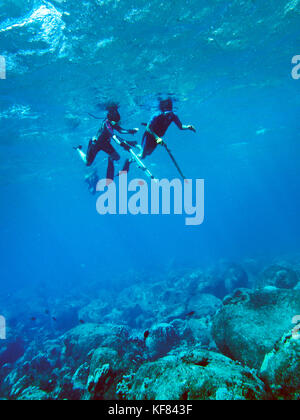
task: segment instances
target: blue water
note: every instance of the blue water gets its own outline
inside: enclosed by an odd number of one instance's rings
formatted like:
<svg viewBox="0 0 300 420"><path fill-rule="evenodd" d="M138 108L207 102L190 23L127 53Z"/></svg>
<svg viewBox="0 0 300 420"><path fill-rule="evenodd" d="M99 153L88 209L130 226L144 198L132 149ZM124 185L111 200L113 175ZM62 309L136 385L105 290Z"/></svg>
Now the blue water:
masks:
<svg viewBox="0 0 300 420"><path fill-rule="evenodd" d="M62 1L6 0L0 4L0 53L7 61L7 79L0 82L1 285L3 293L26 289L29 297L37 290L45 289L54 294L72 290L84 291L88 288L118 287L139 275L149 280L174 268L196 267L215 263L220 259L240 260L259 257L275 258L299 252L300 214L299 135L299 106L300 80L292 80L291 58L299 52L299 1L230 1L174 0L170 2L135 0L118 1L110 0ZM119 101L123 127L138 127L155 112L159 95L171 95L176 101L176 111L184 123L193 123L198 133L180 132L173 126L165 138L188 177L205 179L205 223L197 227L186 227L182 216L100 216L96 211L96 198L90 195L83 180L86 170L71 147L80 143L85 146L99 128L99 123L88 116L88 111L103 117L105 101ZM148 161L157 177L171 179L178 176L164 149L158 149ZM106 170L106 156L99 154L96 163L103 178ZM136 169L132 175L142 175ZM136 139L141 141L141 130Z"/></svg>

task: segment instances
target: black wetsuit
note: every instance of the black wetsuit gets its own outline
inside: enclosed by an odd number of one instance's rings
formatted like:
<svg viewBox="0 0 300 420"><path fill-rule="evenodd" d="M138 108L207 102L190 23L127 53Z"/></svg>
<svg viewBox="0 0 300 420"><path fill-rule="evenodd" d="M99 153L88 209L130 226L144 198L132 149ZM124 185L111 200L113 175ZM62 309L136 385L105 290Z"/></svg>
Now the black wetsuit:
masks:
<svg viewBox="0 0 300 420"><path fill-rule="evenodd" d="M171 124L174 122L178 127L181 131L183 128L182 124L178 116L174 112L170 111L166 112L160 113L154 115L149 125L150 130L154 133L159 137L163 137ZM147 130L143 137L142 143L143 151L142 158L151 155L157 146L156 140L152 134Z"/></svg>
<svg viewBox="0 0 300 420"><path fill-rule="evenodd" d="M106 119L99 130L97 136L97 140L91 140L89 143L87 153L87 166L91 166L93 163L97 155L101 151L103 151L109 155L108 165L107 172L107 179L114 179L114 161L120 161L120 155L114 148L111 144L111 140L114 135L114 129L120 133L125 134L134 134L136 130L126 130L122 128L118 125L112 125L110 121Z"/></svg>

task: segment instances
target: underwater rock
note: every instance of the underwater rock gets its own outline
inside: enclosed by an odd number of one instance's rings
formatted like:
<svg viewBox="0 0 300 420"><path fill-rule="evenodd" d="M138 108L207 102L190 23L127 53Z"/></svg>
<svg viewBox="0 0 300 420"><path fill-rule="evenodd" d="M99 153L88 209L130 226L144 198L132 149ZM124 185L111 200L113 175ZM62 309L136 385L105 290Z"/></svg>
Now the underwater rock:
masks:
<svg viewBox="0 0 300 420"><path fill-rule="evenodd" d="M200 269L193 269L195 270L190 270L179 275L174 274L168 278L167 283L170 294L173 295L173 303L184 302L189 299L196 294L200 294L205 292L211 285L212 279L209 272L207 273ZM176 290L176 296L174 293Z"/></svg>
<svg viewBox="0 0 300 420"><path fill-rule="evenodd" d="M26 390L32 387L48 394L55 390L57 383L57 377L53 374L54 370L59 363L49 358L49 354L47 352L43 353L37 351L38 354L34 357L32 357L32 352L31 349L18 361L5 378L2 385L3 393L9 397L9 399L28 399L23 396L26 395Z"/></svg>
<svg viewBox="0 0 300 420"><path fill-rule="evenodd" d="M189 322L186 321L181 319L175 319L169 324L172 325L175 329L176 333L179 339L181 344L185 343L186 344L194 344L195 342L192 329L190 327Z"/></svg>
<svg viewBox="0 0 300 420"><path fill-rule="evenodd" d="M103 321L104 316L108 314L110 312L111 308L110 308L108 303L104 302L102 301L104 300L93 300L90 304L81 309L80 310L78 315L80 320L81 319L86 323L102 323ZM78 321L77 319L77 323L78 325Z"/></svg>
<svg viewBox="0 0 300 420"><path fill-rule="evenodd" d="M114 325L85 324L75 328L67 333L59 339L41 343L33 342L24 355L14 366L6 365L7 369L3 367L2 371L1 396L12 400L27 399L27 395L34 399L46 398L46 395L38 395L39 391L46 393L48 399L64 399L69 400L115 398L115 389L116 383L128 370L137 369L144 360L145 346L143 341L130 338L126 328ZM103 349L99 345L108 346ZM107 364L108 368L104 368Z"/></svg>
<svg viewBox="0 0 300 420"><path fill-rule="evenodd" d="M119 353L111 348L103 347L98 348L93 354L90 364L89 374L86 387L86 392L83 399L88 400L112 400L117 398L116 387L126 373L136 370L144 361L143 357L140 354L139 356L132 351L132 346L128 346L128 351L120 357ZM144 342L142 351L145 352Z"/></svg>
<svg viewBox="0 0 300 420"><path fill-rule="evenodd" d="M231 296L224 299L222 307L213 320L212 335L218 347L223 354L233 359L244 363L250 367L260 368L266 354L272 350L276 342L288 331L292 328L292 320L295 315L300 314L300 291L279 289L263 290L254 291L246 290L238 290Z"/></svg>
<svg viewBox="0 0 300 420"><path fill-rule="evenodd" d="M50 362L49 361L45 355L39 355L34 358L30 364L28 362L28 375L30 375L32 379L35 378L35 382L38 382L43 385L39 387L43 388L46 386L47 389L43 389L49 391L51 387L49 385L51 373L53 369ZM24 369L25 364L22 368Z"/></svg>
<svg viewBox="0 0 300 420"><path fill-rule="evenodd" d="M87 384L89 392L95 394L99 393L100 395L105 392L105 386L109 387L113 375L109 364L107 363L108 364L104 364L100 367L95 370L93 375L90 375L88 379L88 384Z"/></svg>
<svg viewBox="0 0 300 420"><path fill-rule="evenodd" d="M138 304L144 312L152 312L153 303L158 301L154 299L157 299L161 292L160 291L164 289L162 284L158 290L152 285L145 283L140 283L131 286L121 291L116 300L115 305L118 309L126 308L126 307Z"/></svg>
<svg viewBox="0 0 300 420"><path fill-rule="evenodd" d="M0 368L6 364L10 364L15 363L18 359L22 357L25 351L24 344L23 340L21 338L17 338L16 340L7 344L6 343L4 348L0 354Z"/></svg>
<svg viewBox="0 0 300 420"><path fill-rule="evenodd" d="M166 355L172 348L176 347L179 343L179 337L173 325L164 323L160 324L154 326L150 331L149 336L146 341L146 346L149 356L150 360L155 360Z"/></svg>
<svg viewBox="0 0 300 420"><path fill-rule="evenodd" d="M107 324L103 325L93 324L85 324L77 327L66 333L64 337L64 344L65 348L64 353L64 358L71 358L74 362L74 364L78 366L87 361L87 355L93 351L100 347L109 347L117 351L121 354L125 351L126 342L128 341L129 334L127 329L123 326L119 326Z"/></svg>
<svg viewBox="0 0 300 420"><path fill-rule="evenodd" d="M49 400L49 395L45 392L38 388L34 386L32 386L27 388L19 395L18 400L26 400L30 401L33 400L38 401L42 401Z"/></svg>
<svg viewBox="0 0 300 420"><path fill-rule="evenodd" d="M279 265L273 265L264 270L258 282L257 286L260 287L272 286L276 287L280 289L292 289L298 285L299 279L297 273L293 270L287 267Z"/></svg>
<svg viewBox="0 0 300 420"><path fill-rule="evenodd" d="M155 321L154 319L152 323L158 322L159 323L172 323L174 320L179 319L185 319L186 315L188 312L186 308L187 306L185 302L183 301L179 301L179 303L170 305L166 304L162 304L158 310L156 314Z"/></svg>
<svg viewBox="0 0 300 420"><path fill-rule="evenodd" d="M73 386L73 389L78 391L82 394L80 395L83 396L86 390L86 385L88 380L89 372L89 363L85 363L78 368L73 376L71 381Z"/></svg>
<svg viewBox="0 0 300 420"><path fill-rule="evenodd" d="M198 319L196 318L197 319L192 319L188 321L188 328L190 329L193 340L194 343L203 347L208 348L212 345L211 326L211 322L209 319L205 318Z"/></svg>
<svg viewBox="0 0 300 420"><path fill-rule="evenodd" d="M120 399L139 400L261 400L267 398L264 383L257 377L255 373L248 369L220 354L197 349L192 351L185 351L173 356L168 356L157 361L143 364L136 373L124 377L122 382L118 383L117 392Z"/></svg>
<svg viewBox="0 0 300 420"><path fill-rule="evenodd" d="M71 380L71 375L66 375L68 376L63 377L62 382L59 386L57 390L57 393L55 394L53 399L58 400L65 400L74 401L81 400L83 395L83 393L82 389L76 388L73 387L73 384Z"/></svg>
<svg viewBox="0 0 300 420"><path fill-rule="evenodd" d="M140 328L143 326L143 322L146 314L145 314L143 310L139 304L132 304L134 305L130 305L123 309L122 316L124 321L125 319L127 324L127 325L133 328Z"/></svg>
<svg viewBox="0 0 300 420"><path fill-rule="evenodd" d="M115 306L119 312L122 319L126 321L132 328L146 328L155 322L159 322L162 318L165 320L164 312L168 306L171 313L172 309L171 304L168 300L168 289L165 281L160 284L140 283L132 286L122 291L117 300ZM178 303L178 299L173 298L176 292L175 286L171 291L173 299ZM150 319L150 325L146 323Z"/></svg>
<svg viewBox="0 0 300 420"><path fill-rule="evenodd" d="M213 295L209 294L200 293L192 296L189 300L186 309L186 313L195 312L194 317L199 318L210 316L214 315L221 306L222 305L222 301Z"/></svg>
<svg viewBox="0 0 300 420"><path fill-rule="evenodd" d="M45 355L37 355L32 361L30 365L30 368L34 370L37 374L48 374L52 371L52 367L51 364Z"/></svg>
<svg viewBox="0 0 300 420"><path fill-rule="evenodd" d="M53 314L53 318L55 318L54 327L61 332L65 332L73 328L77 325L78 325L78 308L77 306L73 306L69 305L71 306L64 306L56 308L54 313Z"/></svg>
<svg viewBox="0 0 300 420"><path fill-rule="evenodd" d="M13 400L18 399L18 398L21 394L23 392L33 384L34 382L33 378L32 378L28 375L26 375L22 376L21 372L17 369L16 369L9 373L9 374L4 380L2 385L3 393L6 397Z"/></svg>
<svg viewBox="0 0 300 420"><path fill-rule="evenodd" d="M0 368L0 396L3 395L3 384L4 380L9 374L13 369L13 365L11 364L6 364Z"/></svg>
<svg viewBox="0 0 300 420"><path fill-rule="evenodd" d="M211 281L209 285L206 290L206 292L210 293L217 297L221 299L227 295L231 293L236 289L241 288L249 288L249 279L247 274L245 270L239 265L235 263L224 261L219 264L216 268L212 270L211 274Z"/></svg>
<svg viewBox="0 0 300 420"><path fill-rule="evenodd" d="M185 319L186 315L191 312L195 312L195 317L201 318L201 317L214 314L217 310L221 303L215 296L203 293L201 289L208 288L210 279L203 277L203 272L195 272L174 278L172 284L168 280L155 284L139 284L123 290L116 302L114 307L110 314L105 316L104 320L110 322L126 323L130 328L145 329L149 329L153 324L164 323L170 323L176 319Z"/></svg>
<svg viewBox="0 0 300 420"><path fill-rule="evenodd" d="M167 286L166 281L158 285L154 284L138 284L122 291L116 302L115 311L110 315L105 317L105 320L112 320L112 316L116 317L118 323L125 323L132 328L145 329L150 328L152 324L164 322L167 323L183 315L185 311L185 303L187 299L185 292L177 289L175 284L172 289Z"/></svg>
<svg viewBox="0 0 300 420"><path fill-rule="evenodd" d="M90 366L90 372L87 383L88 396L86 399L96 400L109 399L115 399L115 388L114 383L117 377L119 380L126 371L125 364L116 351L106 347L103 347L96 350L93 355Z"/></svg>
<svg viewBox="0 0 300 420"><path fill-rule="evenodd" d="M270 353L266 355L260 371L262 378L266 380L272 391L274 398L286 400L300 400L300 340L293 338L292 334L287 334L278 342Z"/></svg>

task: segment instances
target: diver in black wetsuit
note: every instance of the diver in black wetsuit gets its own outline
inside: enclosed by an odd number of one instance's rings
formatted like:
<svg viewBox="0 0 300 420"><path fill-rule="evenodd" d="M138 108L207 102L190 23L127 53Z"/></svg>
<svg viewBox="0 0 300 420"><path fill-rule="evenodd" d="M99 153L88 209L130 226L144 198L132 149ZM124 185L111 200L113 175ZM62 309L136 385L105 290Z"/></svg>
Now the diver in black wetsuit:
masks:
<svg viewBox="0 0 300 420"><path fill-rule="evenodd" d="M192 125L183 125L177 115L173 111L173 102L171 98L164 100L160 101L159 107L160 111L152 117L151 121L147 126L146 132L144 134L142 141L142 151L139 157L144 160L147 156L151 155L159 144L163 145L163 137L167 131L170 125L174 122L180 130L190 130L196 133L196 128ZM123 171L128 172L131 164L132 160L128 159L125 164Z"/></svg>
<svg viewBox="0 0 300 420"><path fill-rule="evenodd" d="M101 151L103 151L109 155L107 173L107 179L112 180L114 179L114 161L120 161L120 156L111 144L111 141L114 135L114 130L115 130L122 134L134 134L138 132L138 129L133 129L127 130L120 127L119 123L121 119L117 106L110 106L108 110L107 118L104 120L102 125L98 132L97 137L90 140L88 147L87 154L82 151L82 146L75 147L74 149L77 150L81 158L87 166L91 166L93 163L97 155ZM127 142L134 146L137 142Z"/></svg>
<svg viewBox="0 0 300 420"><path fill-rule="evenodd" d="M141 157L143 159L147 156L151 155L156 148L158 144L163 144L163 140L162 138L166 133L170 125L174 122L180 130L190 130L196 132L195 126L191 125L183 125L177 115L173 111L173 103L172 99L168 99L160 102L160 112L154 115L147 127L146 131L144 134L142 142L143 151Z"/></svg>

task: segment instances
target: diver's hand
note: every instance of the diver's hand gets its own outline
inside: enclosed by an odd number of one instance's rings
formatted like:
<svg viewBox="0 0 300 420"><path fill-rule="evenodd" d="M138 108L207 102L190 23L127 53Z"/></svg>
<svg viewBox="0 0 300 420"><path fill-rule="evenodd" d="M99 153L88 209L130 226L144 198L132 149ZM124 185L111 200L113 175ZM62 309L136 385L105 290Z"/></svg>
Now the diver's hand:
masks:
<svg viewBox="0 0 300 420"><path fill-rule="evenodd" d="M129 130L129 133L133 135L139 132L139 128L136 128Z"/></svg>
<svg viewBox="0 0 300 420"><path fill-rule="evenodd" d="M194 132L195 134L196 132L196 130L194 126L193 125L189 125L188 124L187 129Z"/></svg>
<svg viewBox="0 0 300 420"><path fill-rule="evenodd" d="M163 139L161 138L157 138L156 141L157 144L159 145L163 145Z"/></svg>

